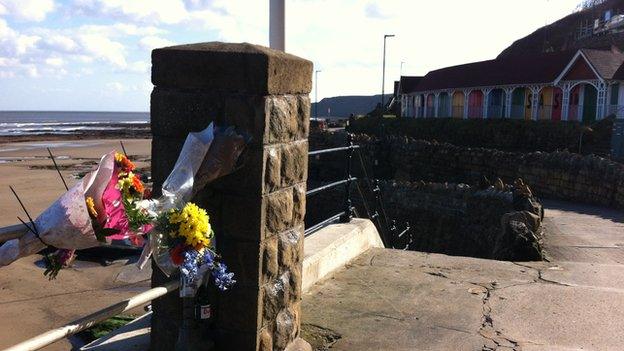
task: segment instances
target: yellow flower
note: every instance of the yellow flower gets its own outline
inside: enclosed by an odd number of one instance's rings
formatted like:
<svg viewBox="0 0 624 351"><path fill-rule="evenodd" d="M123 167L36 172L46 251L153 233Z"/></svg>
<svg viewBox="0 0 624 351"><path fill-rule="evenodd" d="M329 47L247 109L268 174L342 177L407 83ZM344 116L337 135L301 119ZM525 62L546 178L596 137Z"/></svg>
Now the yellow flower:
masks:
<svg viewBox="0 0 624 351"><path fill-rule="evenodd" d="M133 185L133 181L134 175L132 172L124 173L119 172L119 180L117 184L117 188L125 195L129 195L130 189Z"/></svg>
<svg viewBox="0 0 624 351"><path fill-rule="evenodd" d="M89 214L94 218L97 218L98 214L95 208L95 206L94 201L92 197L87 197L86 199L86 203L88 210Z"/></svg>
<svg viewBox="0 0 624 351"><path fill-rule="evenodd" d="M181 211L172 211L169 218L169 223L174 224L178 224L178 230L171 235L174 236L179 236L185 238L185 243L198 249L209 246L212 232L209 222L209 217L204 209L202 209L193 203L187 203Z"/></svg>

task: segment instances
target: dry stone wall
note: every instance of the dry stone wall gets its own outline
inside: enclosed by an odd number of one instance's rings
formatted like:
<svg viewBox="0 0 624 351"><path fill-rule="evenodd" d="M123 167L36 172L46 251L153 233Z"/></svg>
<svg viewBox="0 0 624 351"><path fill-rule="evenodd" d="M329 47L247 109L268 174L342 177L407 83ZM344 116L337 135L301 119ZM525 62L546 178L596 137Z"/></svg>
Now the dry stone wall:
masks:
<svg viewBox="0 0 624 351"><path fill-rule="evenodd" d="M542 152L522 153L505 152L491 149L458 147L450 144L421 141L405 138L397 138L389 141L389 150L375 148L387 155L387 173L392 173L394 179L467 182L474 184L484 176L490 179L500 178L507 182L521 177L540 197L548 197L619 208L624 208L624 165L607 159L592 155L584 156L567 152L558 152L546 153Z"/></svg>
<svg viewBox="0 0 624 351"><path fill-rule="evenodd" d="M624 209L624 164L594 155L581 155L565 151L524 153L500 151L494 149L463 147L445 143L433 142L404 137L393 136L382 138L359 135L354 140L363 147L362 153L370 173L376 178L412 181L450 182L476 184L484 177L494 180L498 177L507 183L521 177L533 190L538 197L546 197ZM334 146L344 145L345 135L338 133L321 133L310 136L311 150ZM311 171L321 177L340 172L344 167L338 158L321 164L322 171L314 171L313 167L323 160L310 160Z"/></svg>
<svg viewBox="0 0 624 351"><path fill-rule="evenodd" d="M480 189L464 184L384 181L380 183L388 216L400 223L409 222L412 235L410 249L418 251L442 253L446 254L504 260L539 260L543 257L540 242L541 236L542 208L536 199L519 194L516 188L509 185L496 189L493 185Z"/></svg>

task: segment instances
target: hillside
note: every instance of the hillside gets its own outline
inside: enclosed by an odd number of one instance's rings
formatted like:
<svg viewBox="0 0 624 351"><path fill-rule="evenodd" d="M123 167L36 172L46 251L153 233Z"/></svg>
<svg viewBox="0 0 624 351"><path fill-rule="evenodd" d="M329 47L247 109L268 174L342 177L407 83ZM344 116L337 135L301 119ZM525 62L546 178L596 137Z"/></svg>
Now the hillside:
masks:
<svg viewBox="0 0 624 351"><path fill-rule="evenodd" d="M624 0L608 0L603 3L592 8L571 14L549 25L540 28L531 34L518 40L500 53L499 58L526 54L535 54L545 52L561 51L582 48L601 48L614 46L624 51L624 32L600 31L594 31L595 20L599 20L600 24L604 23L606 12L609 11L611 18L618 14L624 13Z"/></svg>
<svg viewBox="0 0 624 351"><path fill-rule="evenodd" d="M325 98L318 102L318 118L336 117L340 117L344 118L348 117L352 114L357 115L363 115L372 111L381 101L381 94L371 96L342 96ZM311 112L311 116L315 117L315 103L312 103ZM387 93L384 101L388 102L392 95Z"/></svg>

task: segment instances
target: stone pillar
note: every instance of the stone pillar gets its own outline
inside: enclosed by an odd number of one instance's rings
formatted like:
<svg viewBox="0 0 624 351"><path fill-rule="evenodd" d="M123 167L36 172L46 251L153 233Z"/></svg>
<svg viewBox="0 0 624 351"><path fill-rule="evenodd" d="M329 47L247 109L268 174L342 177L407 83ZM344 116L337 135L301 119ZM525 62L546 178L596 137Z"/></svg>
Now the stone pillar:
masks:
<svg viewBox="0 0 624 351"><path fill-rule="evenodd" d="M434 117L439 117L439 102L440 92L436 92L434 95Z"/></svg>
<svg viewBox="0 0 624 351"><path fill-rule="evenodd" d="M155 87L151 95L152 155L152 169L155 189L159 188L171 169L188 132L202 130L212 121L236 126L252 138L243 156L244 166L239 171L216 181L198 194L194 201L207 208L216 236L217 249L230 269L236 276L237 284L229 291L214 294L214 326L212 331L202 330L203 337L210 332L219 350L263 351L308 349L309 345L299 338L305 203L310 104L309 95L312 83L312 62L288 54L252 44L229 44L214 42L156 49L152 53L152 80ZM152 334L151 350L173 350L181 313L180 299L174 293L153 302ZM156 287L169 279L154 267L151 284Z"/></svg>

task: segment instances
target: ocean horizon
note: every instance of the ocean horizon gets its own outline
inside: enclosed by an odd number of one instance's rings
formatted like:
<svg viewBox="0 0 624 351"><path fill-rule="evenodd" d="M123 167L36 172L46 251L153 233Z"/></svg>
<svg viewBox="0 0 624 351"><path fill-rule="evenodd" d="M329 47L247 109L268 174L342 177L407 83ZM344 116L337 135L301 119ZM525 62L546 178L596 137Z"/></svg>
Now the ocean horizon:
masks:
<svg viewBox="0 0 624 351"><path fill-rule="evenodd" d="M125 112L83 111L0 111L0 136L12 136L35 135L49 134L56 135L67 135L78 134L88 131L108 131L124 129L126 124L145 124L149 123L150 117L150 112Z"/></svg>

